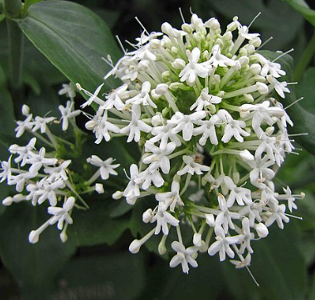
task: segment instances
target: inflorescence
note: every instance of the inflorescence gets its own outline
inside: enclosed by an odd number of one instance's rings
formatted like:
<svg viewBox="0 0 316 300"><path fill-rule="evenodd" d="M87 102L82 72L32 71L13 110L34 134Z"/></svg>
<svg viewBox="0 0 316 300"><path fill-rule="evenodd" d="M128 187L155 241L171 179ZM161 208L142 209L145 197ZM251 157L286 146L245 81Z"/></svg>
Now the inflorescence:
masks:
<svg viewBox="0 0 316 300"><path fill-rule="evenodd" d="M127 136L127 142L137 142L141 152L141 158L138 164L131 164L126 189L113 194L114 199L125 198L128 204L133 205L138 201L147 201L148 197L155 197L156 205L147 209L142 215L143 222L152 224L152 229L143 237L132 242L128 250L136 254L145 242L154 235L162 235L158 250L160 254L166 253L166 240L171 230L176 230L177 240L171 242L171 247L176 253L170 262L171 268L181 264L183 272L188 273L189 267L197 267L196 259L199 252L207 252L212 256L218 253L220 260L237 257L232 263L238 268L250 265L252 252L251 241L267 237L269 228L275 221L281 230L290 219L286 211L286 203L290 212L297 208L294 200L305 195L293 195L287 186L281 194L275 191L273 180L286 155L294 150L286 128L293 124L282 105L274 96L275 92L282 98L289 92L288 83L279 79L285 74L277 60L271 61L258 52L261 42L258 33L249 33L249 27L241 25L236 16L222 33L218 19L212 18L205 23L193 13L190 24L184 23L179 31L167 23L162 24L161 31L149 33L143 26L143 32L136 44L131 44L135 50L130 52L125 51L124 55L114 66L109 56L107 61L114 68L104 77L116 76L123 84L102 98L98 97L102 85L92 94L76 85L90 97L84 105L95 103L99 106L94 117L86 123L86 128L93 131L96 137L96 143L118 136ZM182 231L192 228L191 240L187 246L183 240Z"/></svg>
<svg viewBox="0 0 316 300"><path fill-rule="evenodd" d="M305 195L293 195L289 187L284 187L284 193L275 192L273 180L287 153L293 152L294 148L286 127L294 125L276 96L283 98L289 92L288 83L279 79L285 74L277 60L271 61L258 52L261 42L258 33L249 33L249 26L242 26L236 16L223 33L217 19L212 18L204 22L194 13L190 23L184 23L179 31L167 23L162 24L160 32L149 33L144 27L141 37L136 39L133 52L124 51L124 55L114 66L109 56L106 60L113 68L105 77L116 76L123 84L104 96L99 96L103 84L92 94L77 84L77 88L90 97L81 107L98 104L97 111L86 124L86 128L95 134L97 144L119 136L126 136L126 143L135 142L139 145L141 156L138 164L130 165L127 188L113 194L114 199L125 198L128 204L133 205L140 200L150 204L149 198L155 199L155 206L149 207L143 212L142 221L152 227L145 236L132 242L128 250L136 254L143 244L154 235L162 236L157 250L162 256L170 246L175 253L170 262L171 268L181 264L183 272L188 273L190 267L198 267L196 259L199 253L206 252L212 256L218 253L221 261L229 257L236 268L246 267L251 264L252 241L264 238L269 234L269 226L276 222L281 230L289 220L286 208L291 212L296 208L295 200ZM22 168L11 168L11 160L2 163L1 180L7 179L10 185L15 184L18 194L3 201L6 205L24 200L31 200L33 205L49 200L48 213L53 216L38 229L30 233L30 242L36 242L40 232L49 225L58 222L58 228L62 230L61 239L65 240L65 228L72 223L71 212L77 201L81 199L69 177L70 160L62 161L52 155L46 154L45 149L35 150L36 137L26 146L11 145L10 153L19 156L13 160ZM24 106L25 121L18 122L17 137L26 131L46 133L50 146L56 145L47 124L56 122L56 118L33 118ZM113 157L104 161L93 155L87 162L100 168L94 177L86 182L89 187L99 176L103 179L116 174ZM63 131L67 129L69 120L80 112L73 110L73 102L69 102L66 108L60 107ZM176 240L166 242L171 231L175 232ZM189 228L190 240L184 239L184 230L187 236ZM62 208L56 205L63 199ZM21 169L28 166L28 171Z"/></svg>

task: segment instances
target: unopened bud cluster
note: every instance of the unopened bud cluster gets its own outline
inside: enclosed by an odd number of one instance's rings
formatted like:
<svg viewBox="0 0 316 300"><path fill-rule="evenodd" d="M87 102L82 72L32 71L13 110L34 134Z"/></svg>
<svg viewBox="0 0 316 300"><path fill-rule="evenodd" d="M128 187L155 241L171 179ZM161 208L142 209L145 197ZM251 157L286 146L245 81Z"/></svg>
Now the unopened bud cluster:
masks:
<svg viewBox="0 0 316 300"><path fill-rule="evenodd" d="M269 233L268 227L275 223L282 229L289 219L286 209L286 203L290 212L297 207L293 201L305 195L293 195L287 186L282 194L275 191L273 180L287 153L292 152L294 148L288 135L287 126L293 125L282 104L274 98L276 94L283 99L290 91L281 77L285 74L277 60L271 61L258 52L261 42L258 34L249 32L249 27L241 25L236 16L223 32L218 21L214 18L204 22L193 13L190 23L184 23L179 31L166 22L161 27L161 32L148 32L144 30L131 52L126 52L104 79L114 75L123 81L122 85L104 97L98 96L102 85L92 94L78 86L90 97L84 106L94 102L99 106L95 115L86 123L86 127L96 135L96 143L119 136L126 136L127 143L138 142L141 154L140 163L131 165L128 176L129 181L125 189L114 194L113 199L124 197L129 205L133 205L139 201L147 202L148 196L156 199L156 205L147 209L143 214L143 221L153 228L144 237L133 241L130 246L130 252L137 253L145 242L154 235L161 235L161 241L157 250L163 255L168 247L177 252L170 262L171 268L181 264L183 272L187 273L190 267L198 267L196 259L199 253L207 251L212 256L218 253L221 261L229 257L238 268L250 265L252 251L251 242L266 237ZM192 228L191 240L189 244L183 242L182 231ZM172 229L177 233L177 240L165 245L167 236Z"/></svg>

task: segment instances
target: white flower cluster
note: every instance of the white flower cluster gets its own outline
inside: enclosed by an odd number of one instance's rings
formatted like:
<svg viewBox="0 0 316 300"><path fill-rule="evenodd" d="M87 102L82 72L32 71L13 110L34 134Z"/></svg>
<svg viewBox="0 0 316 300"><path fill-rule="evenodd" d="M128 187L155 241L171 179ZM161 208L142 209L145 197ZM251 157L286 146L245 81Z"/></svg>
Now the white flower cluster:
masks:
<svg viewBox="0 0 316 300"><path fill-rule="evenodd" d="M117 191L112 197L118 199L124 195L128 204L134 205L138 199L154 195L157 202L155 207L149 208L143 213L143 221L153 226L150 232L140 240L134 240L129 248L132 253L137 253L142 245L152 236L162 233L162 237L158 250L163 255L166 251L165 241L171 229L175 229L179 238L170 245L176 254L170 261L171 268L181 264L183 272L187 273L190 265L197 268L196 258L199 252L207 252L212 256L219 252L220 261L237 256L232 262L238 268L250 265L252 252L251 241L266 237L269 233L268 229L275 221L281 229L290 220L286 211L286 202L291 213L296 207L294 200L305 195L293 195L288 187L284 189L284 194L275 191L273 180L286 155L294 149L287 131L287 125L293 125L284 108L274 97L275 92L282 98L290 92L285 81L280 81L281 76L286 74L276 60L270 61L258 52L261 41L258 34L249 32L249 27L241 25L236 16L223 33L217 19L213 18L205 22L193 13L190 24L184 23L179 31L166 22L161 27L161 32L148 32L144 30L134 47L134 51L125 53L105 79L112 75L121 79L123 84L103 98L98 96L102 85L92 94L76 85L90 97L84 106L94 102L99 106L95 116L86 123L86 128L93 131L96 137L96 143L118 136L126 136L128 143L134 141L138 143L142 154L139 164L130 165L129 181L124 191ZM192 246L185 248L181 232L188 224L192 229Z"/></svg>
<svg viewBox="0 0 316 300"><path fill-rule="evenodd" d="M6 181L8 185L14 185L17 193L4 199L1 203L6 206L23 201L29 201L34 206L49 202L47 213L53 216L37 229L30 232L29 239L30 243L34 243L38 242L40 234L50 225L57 223L57 228L61 230L60 237L63 242L67 241L67 236L66 232L68 225L73 223L71 216L74 207L81 209L89 208L80 195L83 192L95 191L99 193L104 193L103 185L99 183L92 187L91 185L100 177L104 180L108 179L109 174L118 174L113 170L120 165L110 165L114 160L110 158L103 162L99 157L93 156L87 159L87 162L99 168L92 178L86 182L85 186L78 189L73 178L74 172L70 170L71 163L71 159L61 159L68 151L63 147L71 145L73 150L75 147L71 143L53 134L49 127L54 123L58 124L62 121L62 130L67 131L70 122L79 137L78 131L82 133L75 123L75 118L82 112L79 110L74 110L74 101L75 93L71 85L65 84L58 94L66 94L70 99L65 107L60 104L59 109L61 116L60 121L55 117L45 117L33 116L30 112L30 108L24 104L22 108L22 113L25 117L25 121L17 121L16 133L16 137L20 137L25 131L29 132L35 136L24 146L14 144L9 147L10 156L7 161L1 161L0 174L0 182ZM46 147L35 147L38 142L44 144ZM77 200L81 201L84 207L77 204ZM62 207L57 206L62 202ZM46 151L47 146L50 151Z"/></svg>

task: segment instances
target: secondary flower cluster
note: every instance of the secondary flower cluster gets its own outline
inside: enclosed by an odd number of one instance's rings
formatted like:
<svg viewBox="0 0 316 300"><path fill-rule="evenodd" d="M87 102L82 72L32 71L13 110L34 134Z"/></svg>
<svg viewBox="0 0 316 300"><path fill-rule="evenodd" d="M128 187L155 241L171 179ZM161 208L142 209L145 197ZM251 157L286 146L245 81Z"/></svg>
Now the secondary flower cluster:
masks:
<svg viewBox="0 0 316 300"><path fill-rule="evenodd" d="M110 158L105 161L94 155L86 161L99 168L89 181L84 180L84 184L80 184L79 175L71 169L72 159L63 159L69 152L74 152L75 146L69 142L53 134L49 128L54 124L62 123L62 130L67 131L70 122L75 133L76 140L76 144L79 144L78 138L83 134L80 129L76 126L75 119L81 112L80 110L74 110L74 101L75 93L71 85L65 85L61 91L60 89L60 94L65 94L70 98L65 107L60 104L59 109L61 117L58 121L56 117L46 117L34 116L30 113L30 109L26 104L22 108L22 113L25 117L25 121L17 121L16 133L16 137L22 136L24 132L28 132L35 136L29 140L28 144L24 146L14 144L9 147L10 156L8 160L1 162L0 182L6 180L8 185L14 185L17 193L4 199L2 202L6 206L23 201L29 201L34 206L49 202L47 213L52 216L42 225L37 229L30 232L29 239L30 243L34 243L38 242L40 234L50 225L57 223L57 228L61 230L60 237L63 242L67 241L67 236L66 232L68 225L74 223L71 215L74 208L83 209L89 208L79 193L95 191L99 193L104 193L103 186L100 182L92 186L99 176L104 180L108 179L109 174L118 174L113 170L120 165L111 165L114 159ZM39 143L46 146L38 146ZM76 202L81 202L82 206ZM70 146L70 149L65 148Z"/></svg>
<svg viewBox="0 0 316 300"><path fill-rule="evenodd" d="M203 251L212 256L219 252L220 261L237 256L237 260L230 261L238 268L250 265L252 251L251 242L266 237L269 232L268 227L275 223L282 229L289 219L286 209L286 202L291 213L296 207L294 200L305 195L293 195L287 186L282 194L275 191L273 180L286 155L294 149L287 131L288 124L294 126L281 103L276 100L275 94L282 98L289 92L288 83L279 79L285 74L277 60L271 61L258 52L261 42L258 34L249 32L249 26L242 26L236 16L223 33L217 19L213 18L205 22L193 13L190 23L184 23L179 31L167 23L162 24L160 32L149 33L145 28L131 52L126 52L105 78L116 76L122 80L122 85L104 97L99 96L102 85L92 94L76 85L90 97L83 106L95 103L99 106L95 115L86 124L86 128L93 131L96 137L96 143L118 136L126 136L128 143L134 141L140 146L141 158L138 165L130 165L129 181L125 190L114 193L113 198L118 199L124 196L128 204L133 205L138 201L147 201L149 196L156 198L156 205L147 209L143 214L143 221L153 228L143 238L134 240L128 249L133 253L137 253L142 245L153 235L162 235L158 250L160 254L166 253L166 240L170 230L175 229L178 239L170 244L176 254L170 261L171 268L181 264L183 272L187 273L190 266L197 267L196 256ZM182 232L189 226L192 230L191 241L184 239ZM112 64L110 56L107 63Z"/></svg>

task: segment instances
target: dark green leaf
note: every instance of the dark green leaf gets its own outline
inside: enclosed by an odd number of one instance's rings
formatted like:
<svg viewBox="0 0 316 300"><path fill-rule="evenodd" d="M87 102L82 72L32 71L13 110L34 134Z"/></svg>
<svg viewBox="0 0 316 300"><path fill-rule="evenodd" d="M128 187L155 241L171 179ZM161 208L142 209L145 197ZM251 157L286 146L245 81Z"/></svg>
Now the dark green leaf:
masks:
<svg viewBox="0 0 316 300"><path fill-rule="evenodd" d="M218 296L222 291L226 289L226 285L230 283L224 281L224 279L218 271L220 268L220 263L218 258L210 257L207 253L203 253L196 259L200 266L196 269L190 267L189 274L184 274L180 266L174 269L170 269L169 274L170 275L167 281L161 289L162 289L161 299L172 299L176 300L187 299L225 299ZM163 262L161 263L167 264L167 262Z"/></svg>
<svg viewBox="0 0 316 300"><path fill-rule="evenodd" d="M99 200L89 201L89 211L80 211L78 210L73 213L74 219L75 221L73 226L69 230L69 235L72 234L76 238L78 246L88 246L102 244L112 244L117 241L124 231L125 231L129 228L130 220L127 218L118 218L114 219L110 217L112 206L110 203L115 200L110 199L109 201L102 199L104 200Z"/></svg>
<svg viewBox="0 0 316 300"><path fill-rule="evenodd" d="M25 15L28 10L30 6L41 1L44 1L42 0L25 0L23 8L23 15Z"/></svg>
<svg viewBox="0 0 316 300"><path fill-rule="evenodd" d="M288 4L298 12L310 23L315 26L315 11L309 8L309 7L305 1L303 0L281 0L287 2Z"/></svg>
<svg viewBox="0 0 316 300"><path fill-rule="evenodd" d="M23 55L24 59L23 70L23 81L33 89L37 89L39 84L45 83L49 85L53 85L60 84L67 81L64 75L54 66L50 62L28 39L24 39ZM0 61L6 73L9 74L9 68L8 59L9 55L7 30L6 26L0 26Z"/></svg>
<svg viewBox="0 0 316 300"><path fill-rule="evenodd" d="M305 265L304 259L300 251L299 246L298 232L295 224L287 224L282 232L277 226L269 228L270 234L265 240L261 240L253 244L253 248L254 252L250 269L256 279L260 285L259 289L255 284L245 269L241 270L236 270L231 264L223 263L222 267L223 274L226 279L226 285L229 289L234 299L247 300L259 299L261 300L278 299L297 300L304 299L305 295L306 282ZM293 220L290 222L297 222L297 220Z"/></svg>
<svg viewBox="0 0 316 300"><path fill-rule="evenodd" d="M0 132L5 132L5 133L10 135L14 135L15 124L14 120L15 120L13 103L11 95L6 86L6 77L1 65L0 66L0 87L1 91L0 96Z"/></svg>
<svg viewBox="0 0 316 300"><path fill-rule="evenodd" d="M290 117L294 123L294 128L289 127L290 133L305 134L307 133L307 136L299 136L295 137L295 140L311 153L314 153L315 143L315 116L314 111L309 111L304 109L299 102L290 107L286 110ZM277 62L281 64L283 70L286 71L286 75L282 77L280 81L284 80L288 82L292 82L293 59L287 54L277 59ZM296 96L293 86L289 86L291 93L286 93L285 99L279 99L283 104L285 108L290 105L300 97ZM261 54L270 59L273 60L279 57L280 53L273 52L269 51L260 51Z"/></svg>
<svg viewBox="0 0 316 300"><path fill-rule="evenodd" d="M305 109L312 112L315 111L315 68L310 68L305 71L305 72L301 81L298 83L297 88L297 95L300 97L304 97L304 100L300 102L300 105Z"/></svg>
<svg viewBox="0 0 316 300"><path fill-rule="evenodd" d="M113 28L118 20L120 15L119 11L113 11L102 9L98 9L93 11L100 16L106 23L110 28Z"/></svg>
<svg viewBox="0 0 316 300"><path fill-rule="evenodd" d="M52 296L53 299L80 299L99 300L104 299L127 300L132 300L139 294L143 287L145 278L144 269L144 257L139 254L135 256L127 252L122 253L88 256L83 256L73 260L68 263L59 278L59 288Z"/></svg>
<svg viewBox="0 0 316 300"><path fill-rule="evenodd" d="M76 248L71 238L64 245L59 238L59 232L55 225L50 227L43 232L40 240L37 244L33 245L28 242L28 236L30 231L37 228L49 218L42 207L32 207L26 203L20 203L7 208L0 218L0 250L2 261L18 283L26 300L46 300L47 294L53 285L53 280L58 273L74 252Z"/></svg>
<svg viewBox="0 0 316 300"><path fill-rule="evenodd" d="M75 83L79 83L85 88L93 92L96 87L102 83L104 75L111 69L101 58L109 54L113 57L114 61L119 58L120 52L113 38L107 25L96 15L88 9L75 3L66 1L55 1L51 0L37 3L31 6L25 18L18 21L20 27L25 34L40 51L71 81ZM108 88L114 87L114 81L111 77L106 83Z"/></svg>
<svg viewBox="0 0 316 300"><path fill-rule="evenodd" d="M294 11L287 5L281 1L245 0L241 1L229 0L223 1L212 1L210 5L210 9L214 9L228 18L232 20L233 16L238 16L241 22L246 25L250 23L257 14L261 11L261 14L255 21L251 27L251 32L256 32L256 28L260 28L261 38L264 41L268 39L272 36L274 38L269 43L269 49L274 50L278 50L287 47L288 43L295 38L300 29L303 24L303 18Z"/></svg>

